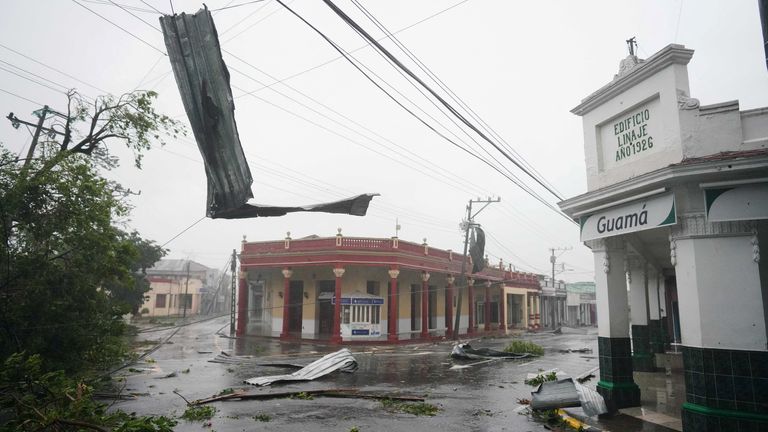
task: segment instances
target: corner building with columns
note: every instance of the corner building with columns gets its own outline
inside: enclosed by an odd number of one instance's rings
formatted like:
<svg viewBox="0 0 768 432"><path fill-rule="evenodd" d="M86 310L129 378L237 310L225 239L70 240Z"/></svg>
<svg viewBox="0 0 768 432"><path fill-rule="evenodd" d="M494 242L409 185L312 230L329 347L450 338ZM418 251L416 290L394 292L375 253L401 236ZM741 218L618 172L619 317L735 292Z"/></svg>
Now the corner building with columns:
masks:
<svg viewBox="0 0 768 432"><path fill-rule="evenodd" d="M695 52L680 45L669 45L645 60L630 56L621 61L619 73L609 83L584 99L572 112L583 119L588 192L559 203L562 210L580 222L581 239L594 253L599 341L600 379L596 387L613 409L640 405L641 393L633 378L633 371L655 371L655 354L677 347L682 353L686 393L681 415L685 431L768 430L768 358L766 328L768 309L768 265L760 255L760 245L768 244L768 108L741 110L737 100L704 106L690 95L687 66Z"/></svg>
<svg viewBox="0 0 768 432"><path fill-rule="evenodd" d="M393 343L449 337L453 334L455 315L460 313L459 334L503 333L515 329L538 328L539 276L505 269L503 263L469 275L467 286L459 286L463 255L431 247L425 242L419 244L392 238L364 238L343 236L340 231L335 237L286 238L278 241L252 242L243 241L241 247L237 315L237 336L249 335L321 341L332 343ZM460 312L457 306L459 295L462 299Z"/></svg>

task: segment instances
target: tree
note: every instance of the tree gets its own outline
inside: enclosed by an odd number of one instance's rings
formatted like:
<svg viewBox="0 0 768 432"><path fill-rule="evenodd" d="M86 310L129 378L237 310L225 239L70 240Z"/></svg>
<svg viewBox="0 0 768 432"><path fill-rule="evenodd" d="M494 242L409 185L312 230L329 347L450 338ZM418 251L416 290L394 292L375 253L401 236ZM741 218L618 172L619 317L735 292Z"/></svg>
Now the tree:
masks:
<svg viewBox="0 0 768 432"><path fill-rule="evenodd" d="M146 277L146 269L151 267L166 254L167 250L157 245L152 241L141 238L137 231L129 233L121 233L121 242L127 243L128 249L135 252L131 258L131 264L130 269L131 277L127 284L112 283L105 286L110 298L120 307L123 314L131 313L137 315L141 306L147 297L145 295L150 289L150 284Z"/></svg>
<svg viewBox="0 0 768 432"><path fill-rule="evenodd" d="M117 97L100 97L90 103L77 93L69 92L67 117L57 123L63 129L62 140L42 143L37 156L23 162L4 148L0 149L0 355L3 359L15 352L41 354L44 368L80 371L87 367L104 366L121 354L122 345L117 342L125 329L120 316L132 310L144 294L141 273L151 259L162 257L163 250L133 233L128 234L117 227L112 221L126 217L130 209L124 200L126 192L117 184L101 177L98 167L114 168L118 161L110 156L105 143L114 140L123 141L134 153L134 162L140 167L141 156L153 143L182 132L178 122L155 112L152 103L157 94L150 92L136 92Z"/></svg>

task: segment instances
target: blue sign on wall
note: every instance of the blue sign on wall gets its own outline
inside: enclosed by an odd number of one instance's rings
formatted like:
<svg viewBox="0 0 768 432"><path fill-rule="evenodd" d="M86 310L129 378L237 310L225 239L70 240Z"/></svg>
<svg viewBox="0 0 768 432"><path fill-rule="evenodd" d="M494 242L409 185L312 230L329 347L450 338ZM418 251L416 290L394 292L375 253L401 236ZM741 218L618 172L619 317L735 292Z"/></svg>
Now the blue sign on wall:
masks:
<svg viewBox="0 0 768 432"><path fill-rule="evenodd" d="M352 335L368 335L370 334L370 330L368 329L353 329L352 331Z"/></svg>
<svg viewBox="0 0 768 432"><path fill-rule="evenodd" d="M384 305L384 299L380 298L349 298L341 297L341 305L347 305L351 304L356 305ZM335 296L332 299L332 304L335 304Z"/></svg>

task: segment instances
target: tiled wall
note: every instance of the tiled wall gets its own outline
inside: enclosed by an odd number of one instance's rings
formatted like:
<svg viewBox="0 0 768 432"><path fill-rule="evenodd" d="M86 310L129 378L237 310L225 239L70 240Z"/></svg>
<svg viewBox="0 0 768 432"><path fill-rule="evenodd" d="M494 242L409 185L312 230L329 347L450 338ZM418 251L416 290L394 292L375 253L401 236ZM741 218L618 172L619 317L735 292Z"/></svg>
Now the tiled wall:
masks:
<svg viewBox="0 0 768 432"><path fill-rule="evenodd" d="M768 430L768 352L764 352L688 347L683 347L683 358L685 374L686 398L687 402L705 408L706 413L683 409L683 419L689 426L686 430L722 431L757 430Z"/></svg>
<svg viewBox="0 0 768 432"><path fill-rule="evenodd" d="M610 410L640 405L640 391L633 379L633 373L630 338L614 338L598 337L598 343L600 374L600 380L597 390L605 398Z"/></svg>

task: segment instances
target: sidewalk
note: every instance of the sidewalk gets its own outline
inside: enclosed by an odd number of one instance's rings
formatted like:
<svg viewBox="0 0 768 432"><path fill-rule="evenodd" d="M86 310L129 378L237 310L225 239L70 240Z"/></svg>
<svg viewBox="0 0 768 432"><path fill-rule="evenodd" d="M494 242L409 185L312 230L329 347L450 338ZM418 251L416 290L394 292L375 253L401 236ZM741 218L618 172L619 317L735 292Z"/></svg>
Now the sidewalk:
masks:
<svg viewBox="0 0 768 432"><path fill-rule="evenodd" d="M590 418L585 416L581 408L572 408L566 409L567 413L580 420L603 431L639 431L658 432L682 431L681 407L685 400L685 392L684 379L682 370L668 368L664 372L634 372L634 378L641 391L641 407L620 409L618 414L611 416L602 416L598 418ZM597 378L585 384L594 390L597 383ZM599 369L593 373L599 377Z"/></svg>

